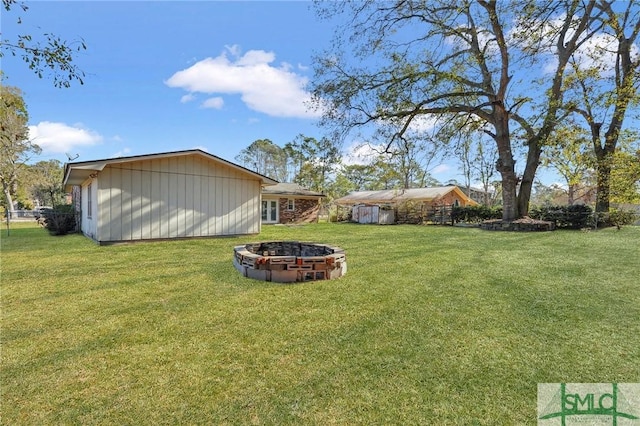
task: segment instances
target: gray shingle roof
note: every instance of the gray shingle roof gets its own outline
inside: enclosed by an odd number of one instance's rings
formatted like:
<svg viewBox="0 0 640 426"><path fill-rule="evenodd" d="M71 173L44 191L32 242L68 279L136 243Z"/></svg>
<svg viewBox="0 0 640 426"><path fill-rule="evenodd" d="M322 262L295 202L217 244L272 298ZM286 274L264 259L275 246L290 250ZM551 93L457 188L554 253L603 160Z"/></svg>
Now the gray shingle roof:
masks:
<svg viewBox="0 0 640 426"><path fill-rule="evenodd" d="M308 190L301 186L297 184L293 183L279 183L275 185L266 186L262 191L262 195L278 195L299 196L324 197L326 196L321 193L313 191Z"/></svg>
<svg viewBox="0 0 640 426"><path fill-rule="evenodd" d="M457 187L453 186L445 186L443 187L417 188L405 189L398 189L371 191L356 191L338 199L334 200L335 203L344 205L361 204L394 203L393 202L412 200L431 200L439 198L452 191Z"/></svg>

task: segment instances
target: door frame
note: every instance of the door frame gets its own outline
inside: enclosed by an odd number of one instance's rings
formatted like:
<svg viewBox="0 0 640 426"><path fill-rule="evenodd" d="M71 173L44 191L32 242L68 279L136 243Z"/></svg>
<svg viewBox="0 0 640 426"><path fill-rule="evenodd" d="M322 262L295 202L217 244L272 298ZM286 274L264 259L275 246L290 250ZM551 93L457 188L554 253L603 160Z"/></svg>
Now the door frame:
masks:
<svg viewBox="0 0 640 426"><path fill-rule="evenodd" d="M261 219L262 223L268 224L272 224L279 223L279 199L262 199L261 210ZM275 203L275 220L269 218L269 212L271 208L272 204L270 203ZM266 219L265 218L264 212L265 206L267 210Z"/></svg>

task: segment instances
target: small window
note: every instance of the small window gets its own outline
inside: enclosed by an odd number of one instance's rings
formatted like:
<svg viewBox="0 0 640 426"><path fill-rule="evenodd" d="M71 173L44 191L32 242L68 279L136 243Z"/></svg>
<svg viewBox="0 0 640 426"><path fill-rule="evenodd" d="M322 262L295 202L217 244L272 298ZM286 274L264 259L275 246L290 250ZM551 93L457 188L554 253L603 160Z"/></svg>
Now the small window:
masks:
<svg viewBox="0 0 640 426"><path fill-rule="evenodd" d="M293 199L288 199L287 208L287 210L291 211L295 210L295 200Z"/></svg>
<svg viewBox="0 0 640 426"><path fill-rule="evenodd" d="M87 187L87 218L92 218L92 184L90 183Z"/></svg>

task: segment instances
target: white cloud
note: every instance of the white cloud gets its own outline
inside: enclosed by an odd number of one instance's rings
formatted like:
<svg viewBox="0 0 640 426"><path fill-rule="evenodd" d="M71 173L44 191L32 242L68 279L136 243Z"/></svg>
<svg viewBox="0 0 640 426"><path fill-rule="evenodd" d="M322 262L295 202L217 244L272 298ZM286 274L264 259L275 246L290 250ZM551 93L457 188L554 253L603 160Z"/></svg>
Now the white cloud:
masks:
<svg viewBox="0 0 640 426"><path fill-rule="evenodd" d="M598 68L603 76L610 76L614 74L614 69L616 61L617 39L610 34L602 33L595 33L579 47L573 56L579 66L582 70L589 69ZM549 21L544 25L540 27L541 33L537 34L544 42L540 45L546 47L546 53L550 55L542 68L543 73L548 74L555 74L558 64L557 56L555 56L557 39L560 30L566 19L566 15L562 15ZM524 32L519 24L516 24L507 36L512 39L518 39L518 33ZM632 57L637 57L640 53L640 48L635 44L631 46ZM568 40L575 36L575 31L571 28L565 36L565 40ZM537 40L537 36L521 40L526 45L529 40ZM524 27L530 27L531 25L528 21Z"/></svg>
<svg viewBox="0 0 640 426"><path fill-rule="evenodd" d="M600 68L603 74L607 76L611 76L615 74L616 54L618 47L618 42L616 38L607 34L596 34L583 45L579 49L574 56L582 69ZM635 44L631 46L631 52L632 58L637 58L640 53L639 47Z"/></svg>
<svg viewBox="0 0 640 426"><path fill-rule="evenodd" d="M433 169L431 173L435 175L436 174L442 174L450 172L451 168L449 165L445 164L440 164L433 168Z"/></svg>
<svg viewBox="0 0 640 426"><path fill-rule="evenodd" d="M240 46L237 44L233 44L235 45L226 45L224 46L227 51L232 55L237 57L238 56L242 53L241 50Z"/></svg>
<svg viewBox="0 0 640 426"><path fill-rule="evenodd" d="M168 87L184 89L190 93L221 94L238 94L248 108L271 116L311 118L319 116L319 112L306 109L305 105L310 99L310 95L305 89L307 78L291 71L291 66L285 63L274 67L275 53L261 50L251 50L240 56L238 45L226 46L226 51L214 58L206 58L181 71L174 73L165 83Z"/></svg>
<svg viewBox="0 0 640 426"><path fill-rule="evenodd" d="M131 149L129 148L124 148L124 149L112 155L112 158L115 158L129 156L131 153Z"/></svg>
<svg viewBox="0 0 640 426"><path fill-rule="evenodd" d="M355 143L348 147L344 156L343 157L343 164L348 165L364 165L372 163L384 150L386 146L380 145L372 145L365 143Z"/></svg>
<svg viewBox="0 0 640 426"><path fill-rule="evenodd" d="M204 108L219 109L223 108L224 102L223 98L219 97L214 97L208 99L203 102L201 106Z"/></svg>
<svg viewBox="0 0 640 426"><path fill-rule="evenodd" d="M92 146L100 143L104 140L101 135L78 124L71 126L64 123L44 121L34 126L29 126L29 139L41 147L44 153L54 153L58 154L72 151L76 148L82 146Z"/></svg>
<svg viewBox="0 0 640 426"><path fill-rule="evenodd" d="M196 97L194 94L190 93L181 97L180 102L183 103L187 103L193 101Z"/></svg>
<svg viewBox="0 0 640 426"><path fill-rule="evenodd" d="M430 132L436 127L437 123L440 118L436 115L422 115L414 118L411 122L409 126L409 130L416 133L420 134Z"/></svg>

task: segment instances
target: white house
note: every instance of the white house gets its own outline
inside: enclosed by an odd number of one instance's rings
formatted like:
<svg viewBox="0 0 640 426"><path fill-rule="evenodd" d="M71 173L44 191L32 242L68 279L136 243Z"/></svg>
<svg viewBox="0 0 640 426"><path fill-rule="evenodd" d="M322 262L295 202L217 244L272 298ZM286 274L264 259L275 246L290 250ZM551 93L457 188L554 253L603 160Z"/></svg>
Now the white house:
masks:
<svg viewBox="0 0 640 426"><path fill-rule="evenodd" d="M68 191L74 186L80 186L80 201L74 200L79 207L81 220L80 228L83 234L100 243L141 240L252 234L259 234L261 225L261 193L263 185L274 185L278 182L201 150L191 150L89 161L66 163L64 173L64 186Z"/></svg>

